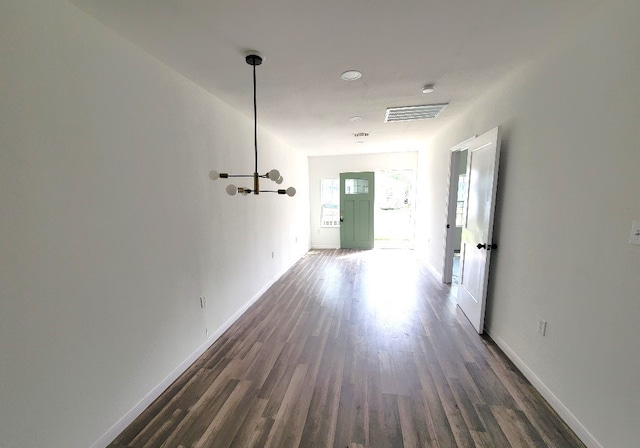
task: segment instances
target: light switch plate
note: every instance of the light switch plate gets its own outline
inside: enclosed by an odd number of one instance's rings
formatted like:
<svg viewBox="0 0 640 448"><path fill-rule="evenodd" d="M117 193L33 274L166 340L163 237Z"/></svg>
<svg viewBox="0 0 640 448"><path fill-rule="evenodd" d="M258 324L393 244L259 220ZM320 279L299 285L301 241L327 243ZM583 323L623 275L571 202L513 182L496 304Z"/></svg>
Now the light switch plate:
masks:
<svg viewBox="0 0 640 448"><path fill-rule="evenodd" d="M631 244L640 245L640 221L633 221L632 226L631 236L629 242Z"/></svg>

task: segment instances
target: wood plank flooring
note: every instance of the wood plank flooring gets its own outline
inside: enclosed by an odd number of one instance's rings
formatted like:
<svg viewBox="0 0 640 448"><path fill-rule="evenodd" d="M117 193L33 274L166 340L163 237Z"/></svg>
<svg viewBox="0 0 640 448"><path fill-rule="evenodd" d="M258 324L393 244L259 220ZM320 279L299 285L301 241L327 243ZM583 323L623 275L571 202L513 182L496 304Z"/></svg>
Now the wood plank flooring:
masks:
<svg viewBox="0 0 640 448"><path fill-rule="evenodd" d="M410 251L378 250L370 251L328 250L310 252L258 300L235 324L111 444L111 448L192 447L278 447L396 448L401 447L584 447L579 440L488 337L479 337L456 306L451 288L438 282Z"/></svg>

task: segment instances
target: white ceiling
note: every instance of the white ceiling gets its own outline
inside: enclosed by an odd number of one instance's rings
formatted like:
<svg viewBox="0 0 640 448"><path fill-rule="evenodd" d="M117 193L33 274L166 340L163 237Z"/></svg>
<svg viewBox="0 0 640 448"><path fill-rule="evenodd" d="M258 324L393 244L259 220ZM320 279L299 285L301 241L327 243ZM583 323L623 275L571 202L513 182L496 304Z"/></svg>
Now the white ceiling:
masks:
<svg viewBox="0 0 640 448"><path fill-rule="evenodd" d="M72 0L76 5L123 36L246 115L252 117L252 94L251 67L243 60L246 50L259 50L266 60L257 70L259 123L296 148L314 155L407 150L424 147L424 142L452 121L495 82L548 47L568 28L575 25L602 0L218 0ZM439 118L408 123L383 123L386 107L450 102ZM340 74L349 68L363 72L361 80L350 82L341 81ZM425 95L420 91L425 83L436 83L436 92ZM370 132L370 137L355 139L355 132ZM355 114L364 118L355 124L347 119Z"/></svg>

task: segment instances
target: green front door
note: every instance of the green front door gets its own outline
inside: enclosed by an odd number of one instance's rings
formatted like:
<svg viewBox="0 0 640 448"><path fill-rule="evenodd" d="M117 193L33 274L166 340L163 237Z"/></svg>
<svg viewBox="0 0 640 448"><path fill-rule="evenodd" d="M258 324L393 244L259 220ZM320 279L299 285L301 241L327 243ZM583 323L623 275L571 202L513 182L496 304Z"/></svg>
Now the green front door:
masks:
<svg viewBox="0 0 640 448"><path fill-rule="evenodd" d="M340 232L341 248L372 249L374 245L374 172L361 172L359 173L340 173Z"/></svg>

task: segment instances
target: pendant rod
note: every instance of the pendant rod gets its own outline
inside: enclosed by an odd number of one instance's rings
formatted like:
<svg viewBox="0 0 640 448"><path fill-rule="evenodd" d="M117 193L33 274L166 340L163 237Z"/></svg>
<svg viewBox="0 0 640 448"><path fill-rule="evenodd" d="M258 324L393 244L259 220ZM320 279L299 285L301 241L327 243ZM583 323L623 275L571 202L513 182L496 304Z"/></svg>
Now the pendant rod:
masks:
<svg viewBox="0 0 640 448"><path fill-rule="evenodd" d="M254 63L253 68L253 90L254 96L253 100L254 106L254 146L255 162L255 166L254 173L258 173L258 154L257 131L257 113L256 90L256 67Z"/></svg>

